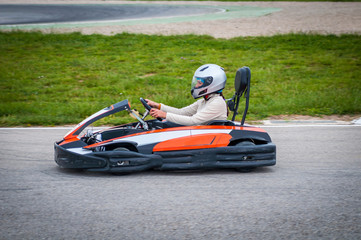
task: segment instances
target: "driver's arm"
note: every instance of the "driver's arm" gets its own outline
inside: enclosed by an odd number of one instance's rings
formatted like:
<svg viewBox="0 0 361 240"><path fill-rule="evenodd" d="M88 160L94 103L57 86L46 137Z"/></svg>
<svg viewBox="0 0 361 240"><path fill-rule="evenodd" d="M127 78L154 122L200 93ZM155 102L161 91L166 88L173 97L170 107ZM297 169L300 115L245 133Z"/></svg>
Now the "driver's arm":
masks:
<svg viewBox="0 0 361 240"><path fill-rule="evenodd" d="M161 104L150 100L149 99L145 99L145 100L150 107L160 109L161 108Z"/></svg>
<svg viewBox="0 0 361 240"><path fill-rule="evenodd" d="M179 109L174 107L168 106L164 104L161 104L160 110L165 111L163 112L171 113L179 115L187 116L191 116L197 113L199 106L199 100L190 105Z"/></svg>
<svg viewBox="0 0 361 240"><path fill-rule="evenodd" d="M219 98L215 99L211 99L212 101L207 103L205 107L201 110L190 116L173 113L168 112L166 116L166 120L172 122L182 125L199 125L206 124L211 121L214 120L226 120L227 118L227 106L225 102L222 98Z"/></svg>
<svg viewBox="0 0 361 240"><path fill-rule="evenodd" d="M150 115L155 118L160 118L165 119L167 115L167 113L158 109L152 108L150 112Z"/></svg>

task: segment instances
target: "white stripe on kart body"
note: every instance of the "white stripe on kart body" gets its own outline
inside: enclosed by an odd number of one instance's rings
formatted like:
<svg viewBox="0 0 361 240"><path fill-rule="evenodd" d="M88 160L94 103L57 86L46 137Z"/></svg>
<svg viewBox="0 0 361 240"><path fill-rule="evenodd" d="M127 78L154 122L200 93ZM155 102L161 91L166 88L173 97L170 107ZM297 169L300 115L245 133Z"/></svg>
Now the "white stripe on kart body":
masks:
<svg viewBox="0 0 361 240"><path fill-rule="evenodd" d="M233 130L231 129L192 129L191 131L191 135L208 134L224 133L228 134Z"/></svg>
<svg viewBox="0 0 361 240"><path fill-rule="evenodd" d="M117 142L131 141L139 143L138 144L138 146L141 146L165 141L182 137L185 137L193 135L206 134L225 133L229 134L231 130L232 129L202 129L196 130L198 129L194 129L190 130L185 130L169 131L165 131L140 135L128 137L112 141L109 144Z"/></svg>
<svg viewBox="0 0 361 240"><path fill-rule="evenodd" d="M109 142L109 144L120 142L125 142L130 141L135 142L140 146L161 142L180 137L190 136L192 131L188 130L180 130L178 131L165 131L146 134L143 134L119 139Z"/></svg>
<svg viewBox="0 0 361 240"><path fill-rule="evenodd" d="M108 142L104 144L98 146L104 146L116 143L127 142L135 142L139 145L136 146L142 146L161 142L173 139L195 135L206 134L224 133L229 134L233 129L191 129L187 130L164 131L146 134L137 135L123 138ZM69 148L68 150L72 152L84 155L92 152L92 150L80 148Z"/></svg>

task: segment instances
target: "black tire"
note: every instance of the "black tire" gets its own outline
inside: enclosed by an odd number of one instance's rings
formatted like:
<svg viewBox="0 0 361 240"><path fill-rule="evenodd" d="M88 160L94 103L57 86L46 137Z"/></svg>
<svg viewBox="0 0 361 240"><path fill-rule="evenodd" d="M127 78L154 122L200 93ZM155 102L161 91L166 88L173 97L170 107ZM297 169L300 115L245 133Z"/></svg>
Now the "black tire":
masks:
<svg viewBox="0 0 361 240"><path fill-rule="evenodd" d="M257 168L255 167L245 167L243 168L236 168L235 170L238 172L243 173L247 173L251 172Z"/></svg>
<svg viewBox="0 0 361 240"><path fill-rule="evenodd" d="M236 168L236 171L243 173L248 173L253 171L256 167L244 167L242 168ZM247 140L245 141L243 141L236 144L236 146L254 146L255 144L254 142Z"/></svg>
<svg viewBox="0 0 361 240"><path fill-rule="evenodd" d="M118 147L112 150L115 151L129 151L131 150L125 147Z"/></svg>
<svg viewBox="0 0 361 240"><path fill-rule="evenodd" d="M237 146L253 146L256 144L254 142L247 140L240 142L235 145Z"/></svg>
<svg viewBox="0 0 361 240"><path fill-rule="evenodd" d="M131 150L125 147L118 147L112 150L115 151L129 151ZM119 161L118 160L117 165L121 166L125 165L129 165L131 163L128 161Z"/></svg>

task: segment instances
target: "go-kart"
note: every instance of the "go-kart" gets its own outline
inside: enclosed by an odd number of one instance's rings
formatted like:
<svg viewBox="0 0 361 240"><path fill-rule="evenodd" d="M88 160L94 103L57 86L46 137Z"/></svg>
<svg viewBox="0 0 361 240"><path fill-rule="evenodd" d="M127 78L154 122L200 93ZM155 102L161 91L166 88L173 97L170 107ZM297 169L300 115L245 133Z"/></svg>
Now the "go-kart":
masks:
<svg viewBox="0 0 361 240"><path fill-rule="evenodd" d="M240 170L264 166L271 166L276 164L276 148L267 132L260 128L244 124L249 104L250 84L251 74L248 66L238 69L235 79L235 95L227 101L228 108L233 112L232 120L220 121L213 121L206 125L196 126L183 126L160 119L146 120L151 108L143 98L139 98L145 108L145 112L141 118L131 107L128 100L124 100L101 110L80 123L64 136L62 140L55 143L55 161L61 168L82 169L93 171L127 173L143 171L152 169L159 170L191 170L221 168L228 168ZM137 122L131 123L96 131L89 130L81 135L84 129L95 121L120 111L127 111L136 118ZM241 122L236 122L235 118L238 112L239 102L242 95L246 98L245 108Z"/></svg>

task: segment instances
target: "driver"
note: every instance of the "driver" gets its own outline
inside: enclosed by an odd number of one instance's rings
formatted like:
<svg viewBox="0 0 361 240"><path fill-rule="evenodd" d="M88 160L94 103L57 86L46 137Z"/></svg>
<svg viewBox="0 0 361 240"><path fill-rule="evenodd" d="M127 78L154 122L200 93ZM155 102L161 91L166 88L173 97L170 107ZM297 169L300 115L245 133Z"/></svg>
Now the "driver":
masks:
<svg viewBox="0 0 361 240"><path fill-rule="evenodd" d="M165 119L168 121L182 125L203 125L215 120L227 120L227 105L221 91L225 88L227 78L223 68L214 64L206 64L197 69L194 74L191 87L191 93L194 99L202 98L190 105L180 109L169 106L146 99L148 105L152 107L150 113L152 117Z"/></svg>

